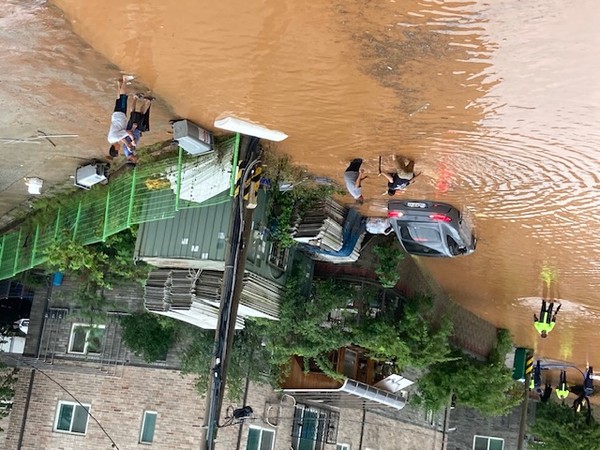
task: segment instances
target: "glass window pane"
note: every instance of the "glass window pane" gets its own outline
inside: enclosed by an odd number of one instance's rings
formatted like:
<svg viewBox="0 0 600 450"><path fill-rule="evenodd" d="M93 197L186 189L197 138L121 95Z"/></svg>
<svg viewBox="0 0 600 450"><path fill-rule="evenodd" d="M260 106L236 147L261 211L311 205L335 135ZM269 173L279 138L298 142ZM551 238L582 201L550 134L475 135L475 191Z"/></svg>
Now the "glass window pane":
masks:
<svg viewBox="0 0 600 450"><path fill-rule="evenodd" d="M260 432L260 430L253 428L249 428L247 444L246 449L249 450L259 450Z"/></svg>
<svg viewBox="0 0 600 450"><path fill-rule="evenodd" d="M318 419L318 413L314 411L305 410L303 415L302 426L301 437L309 439L313 441L316 440L317 433Z"/></svg>
<svg viewBox="0 0 600 450"><path fill-rule="evenodd" d="M56 428L63 431L70 431L72 415L73 415L73 405L68 405L62 404L60 406L59 417Z"/></svg>
<svg viewBox="0 0 600 450"><path fill-rule="evenodd" d="M260 450L272 450L273 446L274 436L274 432L267 430L263 429L262 432L262 438L260 448Z"/></svg>
<svg viewBox="0 0 600 450"><path fill-rule="evenodd" d="M503 440L499 439L490 438L489 450L503 450Z"/></svg>
<svg viewBox="0 0 600 450"><path fill-rule="evenodd" d="M85 349L85 346L87 334L87 327L76 326L73 330L72 341L70 351L73 352L83 353Z"/></svg>
<svg viewBox="0 0 600 450"><path fill-rule="evenodd" d="M104 328L93 327L89 329L87 341L88 346L87 349L87 353L100 353L102 348L102 344L104 335Z"/></svg>
<svg viewBox="0 0 600 450"><path fill-rule="evenodd" d="M301 438L300 438L298 442L298 446L297 450L314 450L315 441L311 439Z"/></svg>
<svg viewBox="0 0 600 450"><path fill-rule="evenodd" d="M144 419L143 428L140 441L144 443L152 443L155 429L157 413L145 412Z"/></svg>
<svg viewBox="0 0 600 450"><path fill-rule="evenodd" d="M357 353L351 350L346 349L344 354L343 373L346 376L352 378L356 376L356 371Z"/></svg>
<svg viewBox="0 0 600 450"><path fill-rule="evenodd" d="M474 450L488 450L488 438L480 437L475 437Z"/></svg>
<svg viewBox="0 0 600 450"><path fill-rule="evenodd" d="M77 433L85 433L87 425L88 417L87 408L82 407L78 404L75 408L75 413L74 417L71 431Z"/></svg>

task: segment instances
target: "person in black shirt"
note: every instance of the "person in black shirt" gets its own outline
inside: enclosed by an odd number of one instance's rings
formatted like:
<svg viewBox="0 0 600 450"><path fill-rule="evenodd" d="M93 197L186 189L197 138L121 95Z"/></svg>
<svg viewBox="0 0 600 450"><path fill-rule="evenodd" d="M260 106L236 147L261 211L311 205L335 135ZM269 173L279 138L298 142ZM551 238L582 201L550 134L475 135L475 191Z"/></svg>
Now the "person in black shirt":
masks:
<svg viewBox="0 0 600 450"><path fill-rule="evenodd" d="M393 196L405 189L408 185L412 183L417 175L414 172L414 161L409 159L394 155L393 158L396 168L396 172L390 173L379 171L379 175L385 177L388 181L387 185L388 187L388 195Z"/></svg>

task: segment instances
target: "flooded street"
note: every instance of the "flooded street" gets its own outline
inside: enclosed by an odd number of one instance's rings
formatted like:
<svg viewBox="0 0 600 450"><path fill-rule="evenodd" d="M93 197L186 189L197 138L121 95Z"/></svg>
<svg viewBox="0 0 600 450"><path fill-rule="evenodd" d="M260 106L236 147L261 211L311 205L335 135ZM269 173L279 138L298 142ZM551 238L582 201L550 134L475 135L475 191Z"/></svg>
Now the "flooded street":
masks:
<svg viewBox="0 0 600 450"><path fill-rule="evenodd" d="M600 82L597 78L600 11L592 0L461 2L456 1L296 2L289 0L255 0L220 2L181 0L172 5L160 0L138 2L131 0L53 0L68 16L74 31L121 69L133 73L171 106L176 114L208 127L221 115L230 113L287 133L290 137L279 147L313 172L342 181L342 174L351 158L363 157L372 175L365 181L363 214L383 216L386 212L385 182L376 175L379 154L387 165L395 152L414 158L422 175L403 196L445 201L463 209L474 222L479 240L477 251L471 256L449 260L420 260L457 302L500 327L508 327L519 345L535 347L541 356L568 360L579 365L600 365L600 344L592 338L600 322L600 243L599 184L600 164ZM555 329L547 340L538 339L531 322L545 289L543 279L547 279L547 294L563 302Z"/></svg>

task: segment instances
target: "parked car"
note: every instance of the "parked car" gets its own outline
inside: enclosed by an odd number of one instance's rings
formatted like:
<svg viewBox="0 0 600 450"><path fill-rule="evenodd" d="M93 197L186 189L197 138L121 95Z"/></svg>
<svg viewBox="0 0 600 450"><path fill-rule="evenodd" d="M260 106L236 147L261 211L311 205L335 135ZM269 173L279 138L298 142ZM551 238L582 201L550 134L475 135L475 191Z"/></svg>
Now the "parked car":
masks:
<svg viewBox="0 0 600 450"><path fill-rule="evenodd" d="M452 257L471 254L476 249L476 239L472 232L471 228L463 219L460 211L451 205L443 203L424 200L391 200L388 204L388 217L393 228L404 249L411 254L422 256L445 257Z"/></svg>

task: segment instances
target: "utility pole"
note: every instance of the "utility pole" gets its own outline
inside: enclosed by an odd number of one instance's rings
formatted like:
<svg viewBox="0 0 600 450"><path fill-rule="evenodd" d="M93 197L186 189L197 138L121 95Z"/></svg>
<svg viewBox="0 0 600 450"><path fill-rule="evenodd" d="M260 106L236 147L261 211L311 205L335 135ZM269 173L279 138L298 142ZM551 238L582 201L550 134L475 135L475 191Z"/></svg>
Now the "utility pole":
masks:
<svg viewBox="0 0 600 450"><path fill-rule="evenodd" d="M246 208L246 203L243 199L244 182L249 175L259 157L259 138L244 136L241 141L240 152L242 163L240 163L241 175L239 182L239 193L234 199L232 209L232 217L229 233L229 245L226 252L219 314L215 338L214 355L207 394L204 422L202 430L201 449L206 450L214 450L216 437L225 389L230 352L235 334L235 328L244 272L247 249L247 243L250 237L252 216L253 210Z"/></svg>
<svg viewBox="0 0 600 450"><path fill-rule="evenodd" d="M525 381L523 399L521 406L521 414L520 419L518 441L518 445L517 450L523 450L524 446L524 442L527 424L528 409L529 395L529 388L530 386L532 373L529 362L531 360L532 365L533 357L528 355L528 362L525 377Z"/></svg>

